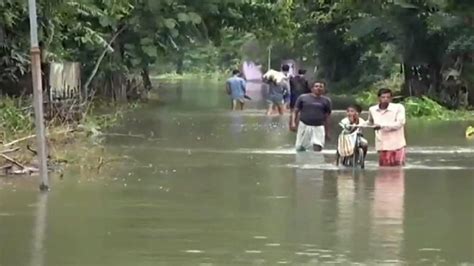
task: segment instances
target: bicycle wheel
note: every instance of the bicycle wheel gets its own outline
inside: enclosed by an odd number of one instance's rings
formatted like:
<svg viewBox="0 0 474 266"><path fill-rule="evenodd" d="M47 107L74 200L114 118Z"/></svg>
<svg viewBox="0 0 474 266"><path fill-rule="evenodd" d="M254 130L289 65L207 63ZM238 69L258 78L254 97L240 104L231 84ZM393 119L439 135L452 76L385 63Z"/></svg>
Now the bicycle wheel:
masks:
<svg viewBox="0 0 474 266"><path fill-rule="evenodd" d="M358 149L354 149L354 152L351 158L351 166L354 168L356 168L358 164L359 155L359 151Z"/></svg>
<svg viewBox="0 0 474 266"><path fill-rule="evenodd" d="M362 148L358 148L358 162L361 169L364 169L365 167L365 159L364 150Z"/></svg>

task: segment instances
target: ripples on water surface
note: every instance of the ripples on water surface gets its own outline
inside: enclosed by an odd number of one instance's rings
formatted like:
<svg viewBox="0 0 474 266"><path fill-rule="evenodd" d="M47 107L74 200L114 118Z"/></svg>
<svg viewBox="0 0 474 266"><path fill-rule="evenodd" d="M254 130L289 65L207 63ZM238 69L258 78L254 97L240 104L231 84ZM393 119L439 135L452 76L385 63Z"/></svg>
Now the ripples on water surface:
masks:
<svg viewBox="0 0 474 266"><path fill-rule="evenodd" d="M162 90L163 104L152 103L130 115L125 124L113 132L143 135L146 139L110 136L105 143L114 155L128 159L111 167L107 175L84 176L79 169L70 169L63 181L55 180L53 190L44 197L36 192L36 183L32 178L0 179L0 265L41 265L54 266L89 265L337 265L474 265L474 174L474 143L465 140L462 133L468 123L438 122L410 122L407 128L409 146L409 160L405 169L378 169L374 151L369 154L366 171L355 171L334 167L335 143L331 142L323 154L306 153L296 154L293 150L294 134L287 131L287 118L268 118L263 115L261 93L257 85L252 85L250 92L255 101L250 103L251 110L236 114L226 111L228 101L217 85L194 82ZM367 138L373 143L373 133L367 131ZM335 113L336 122L344 113Z"/></svg>

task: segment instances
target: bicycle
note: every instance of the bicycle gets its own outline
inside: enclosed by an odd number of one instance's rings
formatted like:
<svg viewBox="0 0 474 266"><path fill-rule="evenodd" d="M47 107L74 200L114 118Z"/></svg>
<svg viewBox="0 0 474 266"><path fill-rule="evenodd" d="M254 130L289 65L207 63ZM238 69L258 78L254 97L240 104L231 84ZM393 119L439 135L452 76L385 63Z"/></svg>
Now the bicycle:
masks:
<svg viewBox="0 0 474 266"><path fill-rule="evenodd" d="M336 149L336 166L339 166L340 162L341 164L347 167L351 167L356 168L360 167L360 169L365 169L365 165L366 153L364 150L361 139L362 139L363 135L360 131L358 131L351 134L356 134L354 144L353 151L352 155L348 156L341 156L338 149Z"/></svg>

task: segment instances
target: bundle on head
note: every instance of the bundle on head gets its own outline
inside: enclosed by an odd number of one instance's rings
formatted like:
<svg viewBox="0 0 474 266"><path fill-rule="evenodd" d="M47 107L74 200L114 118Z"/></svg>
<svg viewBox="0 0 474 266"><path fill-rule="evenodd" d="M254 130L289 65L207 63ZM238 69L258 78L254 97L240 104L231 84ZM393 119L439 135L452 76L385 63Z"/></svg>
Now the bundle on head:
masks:
<svg viewBox="0 0 474 266"><path fill-rule="evenodd" d="M474 126L469 126L466 130L465 134L466 138L474 138Z"/></svg>
<svg viewBox="0 0 474 266"><path fill-rule="evenodd" d="M269 81L273 81L277 83L278 83L282 82L285 78L285 76L282 72L276 71L272 69L268 70L263 76L264 79Z"/></svg>

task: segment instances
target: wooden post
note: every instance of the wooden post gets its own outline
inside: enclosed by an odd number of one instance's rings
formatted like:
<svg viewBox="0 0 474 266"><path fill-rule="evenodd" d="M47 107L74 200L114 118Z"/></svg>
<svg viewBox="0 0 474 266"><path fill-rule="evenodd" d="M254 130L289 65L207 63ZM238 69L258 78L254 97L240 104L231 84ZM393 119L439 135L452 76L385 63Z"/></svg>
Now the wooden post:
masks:
<svg viewBox="0 0 474 266"><path fill-rule="evenodd" d="M272 48L272 44L270 44L268 48L268 67L267 71L271 69L271 58Z"/></svg>
<svg viewBox="0 0 474 266"><path fill-rule="evenodd" d="M33 87L35 114L35 121L38 151L40 176L41 179L40 190L45 191L49 190L49 181L48 177L46 144L44 123L43 100L43 95L41 69L41 60L37 32L37 21L36 0L28 0L31 44L31 66Z"/></svg>

